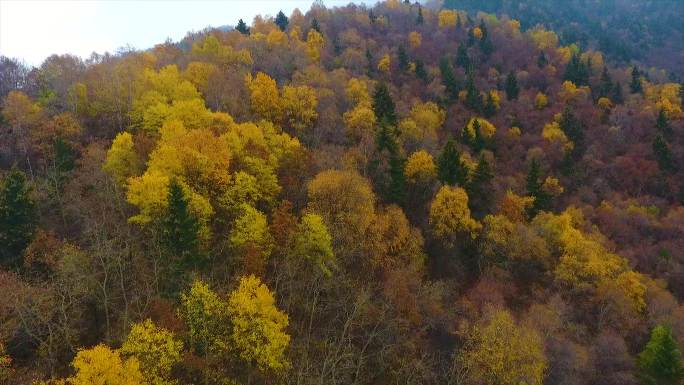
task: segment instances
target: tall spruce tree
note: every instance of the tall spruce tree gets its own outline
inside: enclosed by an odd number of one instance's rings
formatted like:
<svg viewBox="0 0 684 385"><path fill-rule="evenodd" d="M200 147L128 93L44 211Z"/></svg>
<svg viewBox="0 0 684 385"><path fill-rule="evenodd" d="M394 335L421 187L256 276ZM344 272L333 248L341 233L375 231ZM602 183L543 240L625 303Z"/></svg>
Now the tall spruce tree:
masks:
<svg viewBox="0 0 684 385"><path fill-rule="evenodd" d="M598 94L599 97L610 97L614 87L611 77L606 66L604 66L601 76Z"/></svg>
<svg viewBox="0 0 684 385"><path fill-rule="evenodd" d="M396 129L384 120L382 120L376 138L376 154L371 164L372 170L375 175L373 179L385 201L402 205L405 203L406 195L406 181L404 172L405 160L401 154L401 150L396 135Z"/></svg>
<svg viewBox="0 0 684 385"><path fill-rule="evenodd" d="M639 70L635 65L632 69L630 87L631 93L641 93L643 90L643 88L641 80L641 74Z"/></svg>
<svg viewBox="0 0 684 385"><path fill-rule="evenodd" d="M439 66L441 74L442 82L446 89L446 93L451 100L456 100L461 89L461 85L453 71L451 65L446 57L443 57L440 61L440 66Z"/></svg>
<svg viewBox="0 0 684 385"><path fill-rule="evenodd" d="M456 147L456 142L450 137L447 141L441 153L438 158L437 166L438 172L438 178L443 184L450 185L458 185L464 187L467 185L468 177L468 169L460 157L460 154Z"/></svg>
<svg viewBox="0 0 684 385"><path fill-rule="evenodd" d="M543 190L543 179L539 162L536 158L533 158L530 164L526 181L527 191L527 195L534 198L534 202L527 210L527 214L530 219L535 217L540 210L548 210L550 205L550 195Z"/></svg>
<svg viewBox="0 0 684 385"><path fill-rule="evenodd" d="M395 127L397 123L397 117L395 109L395 105L392 98L388 87L386 83L380 82L375 87L372 106L376 117L379 122L384 122Z"/></svg>
<svg viewBox="0 0 684 385"><path fill-rule="evenodd" d="M416 18L416 24L421 25L424 23L424 18L421 5L419 5L418 8L418 14Z"/></svg>
<svg viewBox="0 0 684 385"><path fill-rule="evenodd" d="M660 132L656 136L652 144L652 150L660 169L665 172L674 173L677 169L673 158L672 153L666 140Z"/></svg>
<svg viewBox="0 0 684 385"><path fill-rule="evenodd" d="M4 178L0 186L0 265L7 267L18 267L22 261L22 253L31 241L37 225L37 218L36 207L31 195L31 190L24 173L14 167Z"/></svg>
<svg viewBox="0 0 684 385"><path fill-rule="evenodd" d="M472 110L476 112L482 111L483 106L483 102L479 90L475 87L474 77L469 73L466 83L466 94L465 105Z"/></svg>
<svg viewBox="0 0 684 385"><path fill-rule="evenodd" d="M574 54L571 58L568 64L564 75L564 79L572 82L578 86L583 86L588 85L590 73L590 68L589 63L582 62L579 54Z"/></svg>
<svg viewBox="0 0 684 385"><path fill-rule="evenodd" d="M660 109L658 115L656 122L656 129L665 136L665 138L669 140L674 134L666 113L663 109Z"/></svg>
<svg viewBox="0 0 684 385"><path fill-rule="evenodd" d="M537 59L537 66L540 68L544 68L548 63L548 59L547 59L544 51L540 51L540 53Z"/></svg>
<svg viewBox="0 0 684 385"><path fill-rule="evenodd" d="M681 354L672 335L671 329L665 326L659 325L652 330L650 339L643 351L638 356L639 376L645 384L654 385L680 385L684 379L684 362Z"/></svg>
<svg viewBox="0 0 684 385"><path fill-rule="evenodd" d="M174 178L170 183L168 191L168 206L161 222L163 242L167 252L170 256L177 269L197 268L201 265L199 231L200 227L198 221L190 211L189 205L189 201L181 185L178 180Z"/></svg>
<svg viewBox="0 0 684 385"><path fill-rule="evenodd" d="M314 30L319 33L321 33L321 31L319 23L317 19L315 18L313 18L310 24L310 28Z"/></svg>
<svg viewBox="0 0 684 385"><path fill-rule="evenodd" d="M405 47L401 44L398 49L398 60L399 68L403 71L407 70L409 66L409 60Z"/></svg>
<svg viewBox="0 0 684 385"><path fill-rule="evenodd" d="M244 19L239 19L239 20L235 28L237 31L244 35L249 35L250 33L250 29L243 20Z"/></svg>
<svg viewBox="0 0 684 385"><path fill-rule="evenodd" d="M517 77L513 71L510 71L506 78L505 87L506 94L508 100L514 100L518 98L519 93L519 89L517 81Z"/></svg>
<svg viewBox="0 0 684 385"><path fill-rule="evenodd" d="M482 19L479 26L482 33L482 37L480 38L479 45L482 52L485 56L489 56L493 51L493 44L489 35L486 25Z"/></svg>
<svg viewBox="0 0 684 385"><path fill-rule="evenodd" d="M420 79L424 82L428 82L428 75L424 65L423 61L416 59L415 64L416 65L415 70L416 77Z"/></svg>
<svg viewBox="0 0 684 385"><path fill-rule="evenodd" d="M490 164L482 154L481 156L466 189L469 197L469 201L470 207L476 217L480 218L486 213L490 206L492 201L492 196L491 192L492 188L492 181L494 177L494 174Z"/></svg>
<svg viewBox="0 0 684 385"><path fill-rule="evenodd" d="M470 65L470 60L468 54L467 47L462 42L457 49L456 61L456 65L457 65L465 69L469 67Z"/></svg>
<svg viewBox="0 0 684 385"><path fill-rule="evenodd" d="M289 23L289 20L287 16L280 10L275 19L275 23L279 28L282 32L286 30Z"/></svg>
<svg viewBox="0 0 684 385"><path fill-rule="evenodd" d="M613 103L618 104L622 104L624 101L623 90L622 85L620 82L616 82L612 91L611 97L610 98Z"/></svg>

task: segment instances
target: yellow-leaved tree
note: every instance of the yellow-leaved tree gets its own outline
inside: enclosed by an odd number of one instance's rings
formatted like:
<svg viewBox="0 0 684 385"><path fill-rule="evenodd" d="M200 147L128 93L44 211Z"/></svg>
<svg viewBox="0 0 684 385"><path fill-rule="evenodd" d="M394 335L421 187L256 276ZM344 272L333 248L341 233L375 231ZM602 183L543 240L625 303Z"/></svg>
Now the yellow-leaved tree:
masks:
<svg viewBox="0 0 684 385"><path fill-rule="evenodd" d="M274 79L262 72L258 72L253 78L249 73L246 77L246 85L250 92L250 99L252 112L259 118L268 120L274 123L280 123L282 116L282 104L277 85Z"/></svg>
<svg viewBox="0 0 684 385"><path fill-rule="evenodd" d="M290 128L291 132L301 135L313 126L318 116L317 110L318 100L314 89L308 86L285 86L282 91L282 96L281 100L283 111L283 118L285 126Z"/></svg>
<svg viewBox="0 0 684 385"><path fill-rule="evenodd" d="M456 359L457 365L473 383L480 383L504 385L539 385L543 384L548 364L544 351L543 339L537 331L523 325L517 325L511 314L507 310L491 310L485 321L475 327L470 331L464 348Z"/></svg>
<svg viewBox="0 0 684 385"><path fill-rule="evenodd" d="M107 153L106 159L103 165L103 170L113 177L118 184L124 185L129 178L138 175L141 170L141 162L134 148L133 137L129 132L121 132L114 139L111 147Z"/></svg>
<svg viewBox="0 0 684 385"><path fill-rule="evenodd" d="M118 351L111 349L104 345L98 345L90 349L79 351L73 361L72 364L76 372L73 376L66 379L66 382L71 385L145 385L149 384L143 378L138 360L134 358L123 359Z"/></svg>
<svg viewBox="0 0 684 385"><path fill-rule="evenodd" d="M174 366L181 361L181 352L183 348L182 342L176 339L173 333L163 328L157 327L151 320L147 320L134 324L120 350L123 355L127 356L134 357L139 361L142 374L146 382L152 385L170 385L177 384L179 381L171 379L171 373Z"/></svg>
<svg viewBox="0 0 684 385"><path fill-rule="evenodd" d="M289 345L290 337L285 330L288 325L288 316L276 307L273 295L266 285L261 282L257 277L250 275L240 279L239 286L229 295L227 307L232 326L231 340L233 348L237 350L241 359L256 366L261 372L277 372L288 369L290 365L284 352Z"/></svg>
<svg viewBox="0 0 684 385"><path fill-rule="evenodd" d="M465 235L473 239L477 236L481 228L481 224L471 217L470 210L468 206L468 196L465 190L459 187L443 186L438 192L433 201L430 207L429 218L429 223L435 237L442 240L450 246L454 246L455 242L459 235Z"/></svg>

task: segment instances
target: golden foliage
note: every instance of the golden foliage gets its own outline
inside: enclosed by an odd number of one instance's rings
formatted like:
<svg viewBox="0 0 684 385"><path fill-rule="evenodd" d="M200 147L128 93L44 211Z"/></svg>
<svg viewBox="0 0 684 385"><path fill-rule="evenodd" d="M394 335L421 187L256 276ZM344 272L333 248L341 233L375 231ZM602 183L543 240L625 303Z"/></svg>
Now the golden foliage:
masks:
<svg viewBox="0 0 684 385"><path fill-rule="evenodd" d="M535 101L535 107L537 110L541 110L548 106L548 99L546 95L540 91L536 94Z"/></svg>
<svg viewBox="0 0 684 385"><path fill-rule="evenodd" d="M447 243L453 245L455 236L459 234L465 234L475 239L481 228L481 224L471 217L470 210L468 206L468 196L464 189L457 187L443 186L438 192L430 206L429 223L435 236L443 240Z"/></svg>
<svg viewBox="0 0 684 385"><path fill-rule="evenodd" d="M290 336L284 331L288 325L288 316L276 308L274 296L269 289L256 276L241 277L238 287L228 297L227 310L232 322L232 329L231 338L234 348L238 350L241 358L248 363L255 362L260 371L280 371L288 368L290 364L285 356L285 349L289 346Z"/></svg>
<svg viewBox="0 0 684 385"><path fill-rule="evenodd" d="M466 369L467 375L473 382L504 385L518 385L522 384L539 385L543 383L548 365L544 352L544 344L540 334L535 330L525 326L517 325L510 313L505 310L493 310L486 320L471 331L463 350L457 357L457 362Z"/></svg>
<svg viewBox="0 0 684 385"><path fill-rule="evenodd" d="M125 185L128 178L139 174L141 167L141 162L136 153L134 147L133 138L131 134L127 132L121 132L114 139L111 147L107 153L106 159L103 165L103 170L113 177L116 182L121 185Z"/></svg>
<svg viewBox="0 0 684 385"><path fill-rule="evenodd" d="M389 54L385 54L380 60L377 67L379 71L387 73L390 71L391 60Z"/></svg>
<svg viewBox="0 0 684 385"><path fill-rule="evenodd" d="M422 37L420 33L416 31L413 31L409 33L408 38L409 45L412 49L416 49L420 47L422 42Z"/></svg>
<svg viewBox="0 0 684 385"><path fill-rule="evenodd" d="M268 120L274 123L279 123L282 116L282 106L277 85L274 79L262 72L258 72L254 78L248 74L245 81L250 93L251 110L260 118Z"/></svg>
<svg viewBox="0 0 684 385"><path fill-rule="evenodd" d="M438 26L441 28L448 28L456 26L457 22L458 12L451 10L441 10L438 15Z"/></svg>
<svg viewBox="0 0 684 385"><path fill-rule="evenodd" d="M437 170L432 156L424 150L420 150L411 154L408 159L405 166L404 172L408 182L416 184L428 182L435 179L437 175Z"/></svg>

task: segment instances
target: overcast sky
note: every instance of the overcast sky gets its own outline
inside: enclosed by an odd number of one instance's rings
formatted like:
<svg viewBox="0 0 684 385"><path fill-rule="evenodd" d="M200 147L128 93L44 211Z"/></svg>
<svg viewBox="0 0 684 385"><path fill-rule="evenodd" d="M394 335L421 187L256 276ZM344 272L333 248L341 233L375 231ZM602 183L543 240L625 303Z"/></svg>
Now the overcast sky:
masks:
<svg viewBox="0 0 684 385"><path fill-rule="evenodd" d="M139 49L146 49L169 38L177 42L189 31L197 31L209 26L233 25L242 17L249 25L256 14L274 15L281 9L289 16L294 9L299 8L304 14L310 7L312 0L184 0L167 1L157 0L0 0L0 54L25 60L27 64L38 66L48 55L69 53L87 57L94 51L100 53L111 52L128 44ZM346 5L351 2L362 3L358 0L325 0L324 4L329 7ZM364 1L369 5L375 1Z"/></svg>

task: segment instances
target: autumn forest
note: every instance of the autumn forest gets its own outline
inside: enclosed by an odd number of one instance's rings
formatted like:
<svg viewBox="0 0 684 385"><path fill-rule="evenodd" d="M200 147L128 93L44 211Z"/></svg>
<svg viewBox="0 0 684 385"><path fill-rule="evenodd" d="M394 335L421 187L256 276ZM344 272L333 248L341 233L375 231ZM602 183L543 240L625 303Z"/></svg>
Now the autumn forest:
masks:
<svg viewBox="0 0 684 385"><path fill-rule="evenodd" d="M372 6L327 7L321 2L289 14L266 8L253 20L226 20L232 27L210 28L143 50L125 49L88 58L54 54L37 67L0 55L0 383L47 385L387 385L684 385L684 142L682 22L661 26L653 17L626 31L616 27L643 10L682 19L683 5L626 6L627 0L612 1L621 13L602 25L592 15L592 1L570 0L555 11L535 0L429 2L387 0Z"/></svg>

